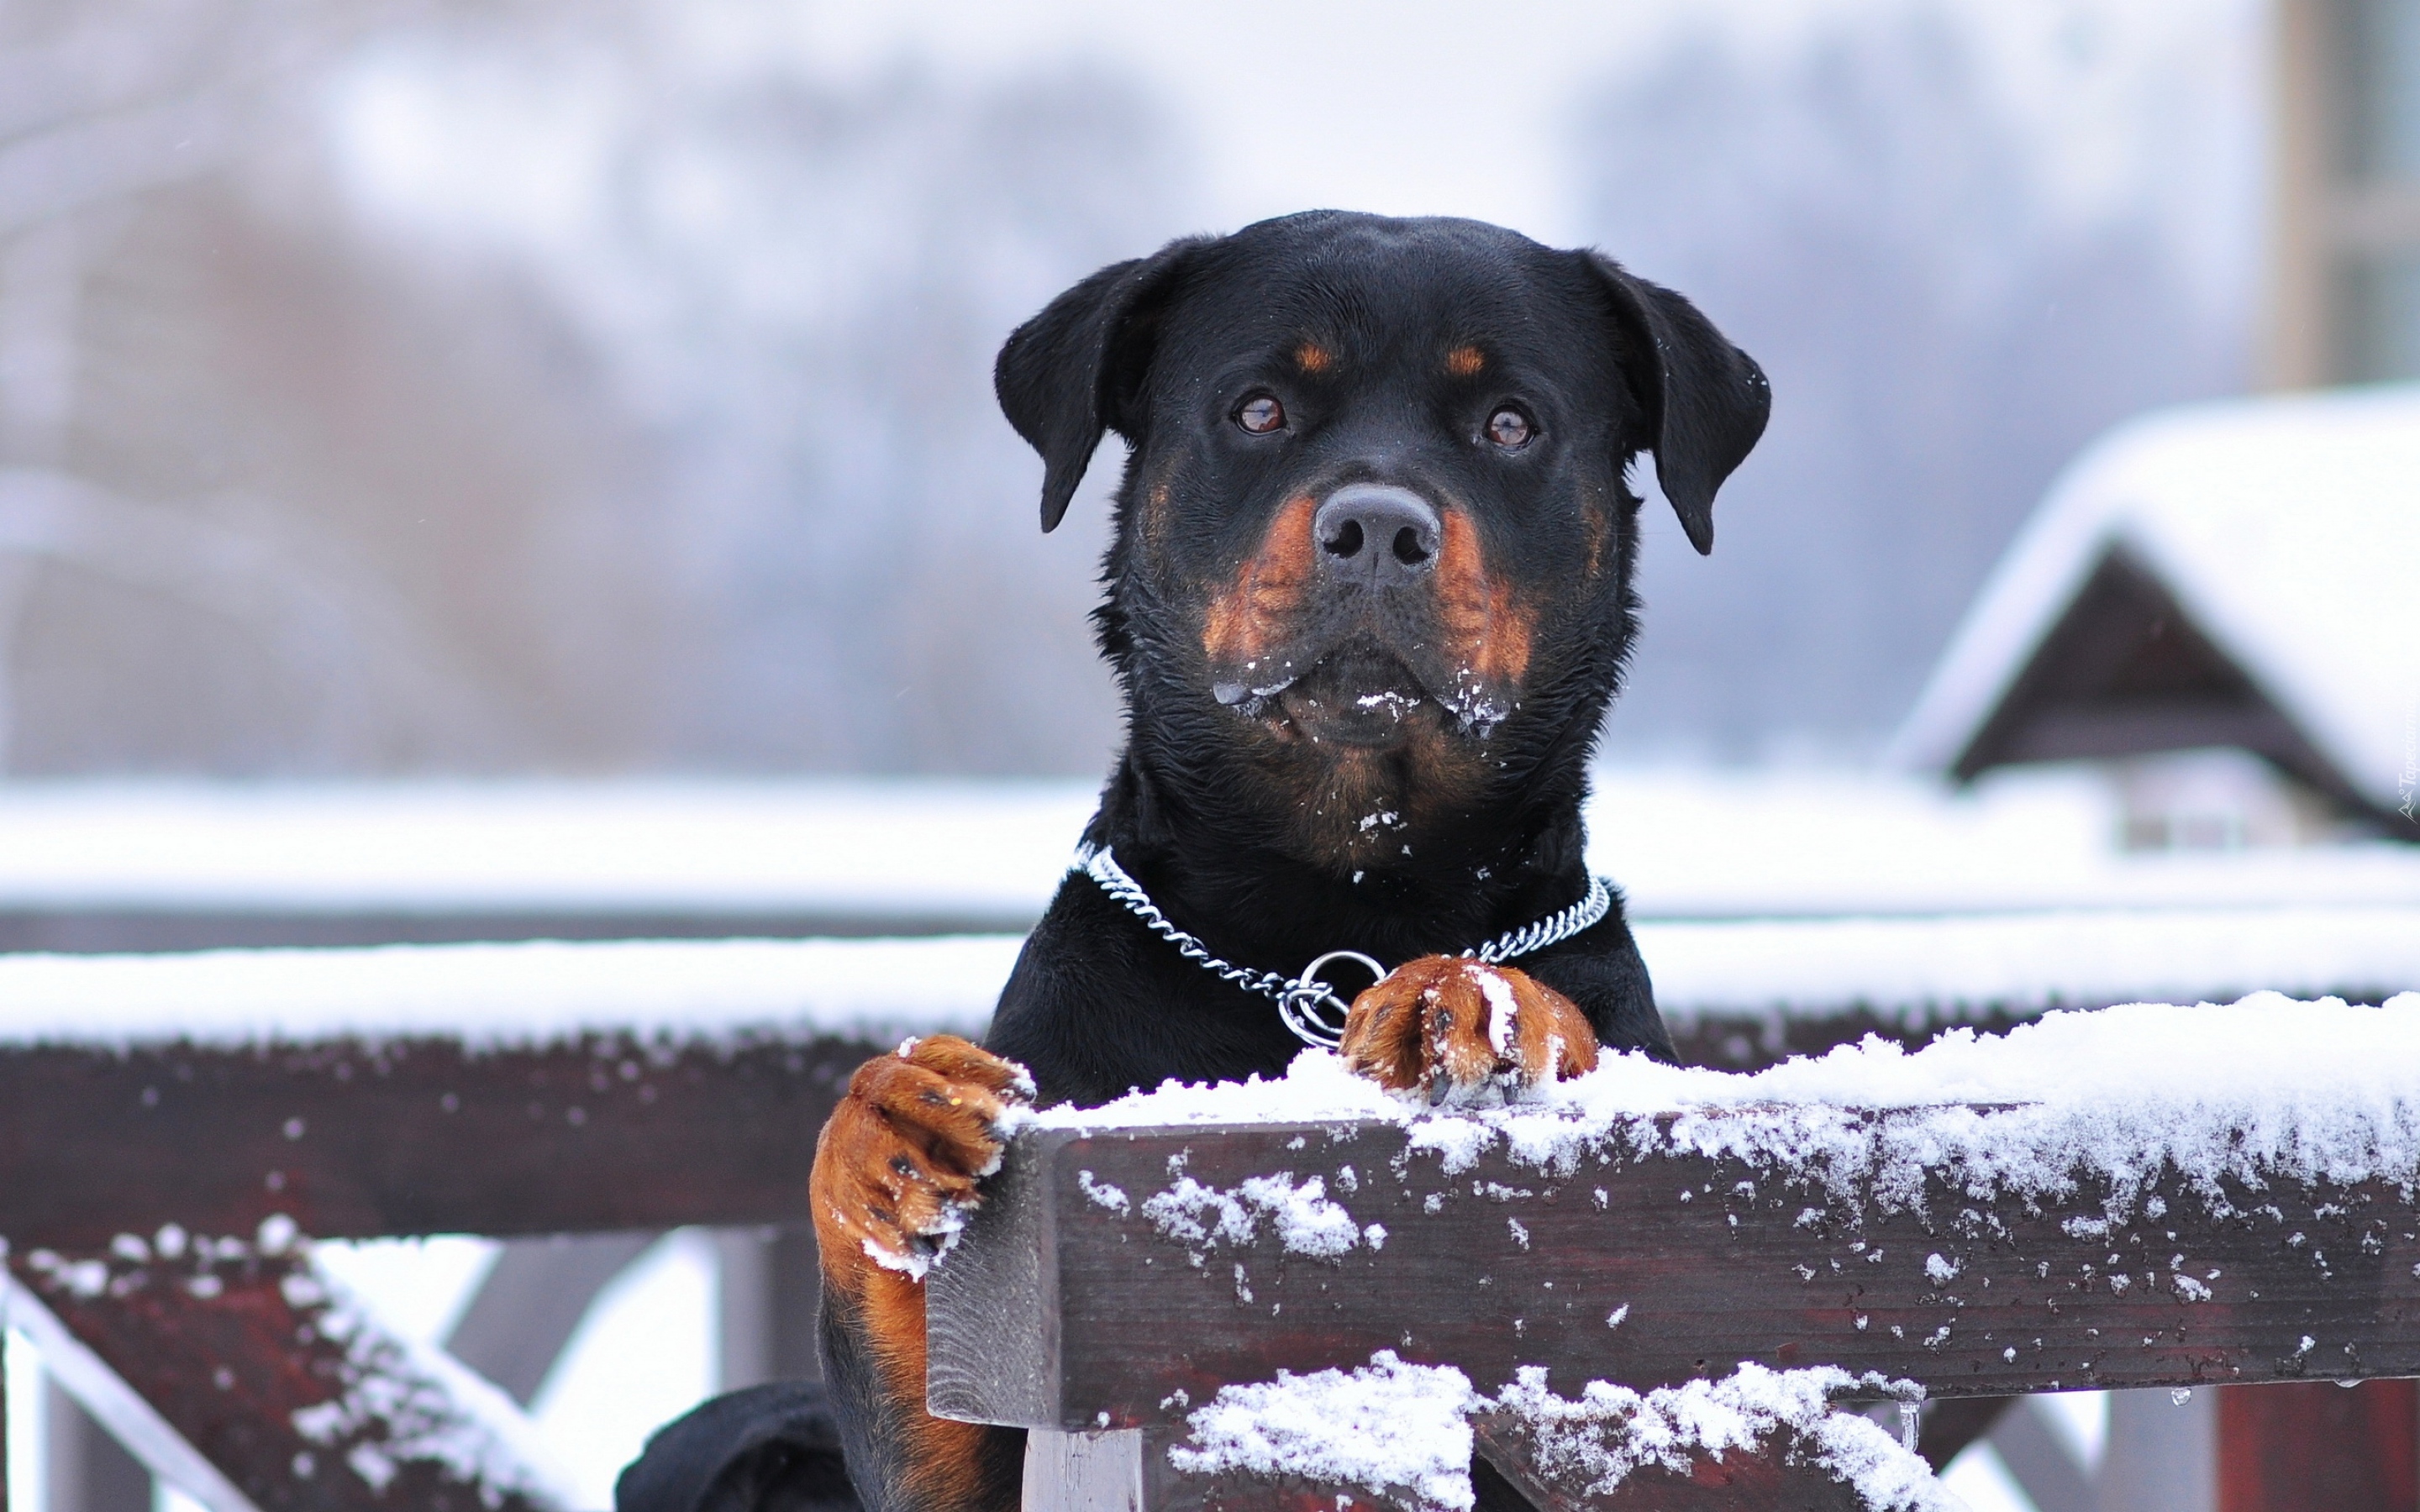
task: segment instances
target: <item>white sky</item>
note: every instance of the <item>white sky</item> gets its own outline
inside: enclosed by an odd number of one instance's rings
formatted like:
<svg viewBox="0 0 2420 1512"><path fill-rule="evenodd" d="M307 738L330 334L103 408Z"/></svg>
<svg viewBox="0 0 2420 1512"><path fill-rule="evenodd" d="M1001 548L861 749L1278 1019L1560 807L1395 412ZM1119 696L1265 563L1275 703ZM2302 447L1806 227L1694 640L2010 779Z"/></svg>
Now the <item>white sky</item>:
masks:
<svg viewBox="0 0 2420 1512"><path fill-rule="evenodd" d="M816 0L796 9L792 43L835 72L875 72L909 58L939 70L1008 71L1047 61L1090 57L1148 80L1195 129L1218 228L1319 205L1397 213L1452 213L1497 221L1550 239L1575 235L1563 224L1560 165L1544 145L1555 141L1577 86L1658 30L1675 7L1667 0L1559 0L1481 7L1444 0L1248 6L1061 0L1006 6L977 0L896 0L876 7ZM758 16L726 35L752 47ZM1783 11L1805 0L1776 0Z"/></svg>
<svg viewBox="0 0 2420 1512"><path fill-rule="evenodd" d="M694 8L695 39L745 54L783 46L834 75L869 74L908 62L944 72L1008 72L1042 62L1091 57L1150 82L1197 131L1215 230L1317 205L1398 213L1453 213L1497 221L1550 242L1580 239L1561 154L1584 86L1652 59L1679 29L1702 26L1782 50L1828 19L1862 10L1916 8L1903 0L1519 0L1481 7L1450 0L1300 0L1262 7L1099 0L892 0L878 7L814 0L779 8L729 0ZM2018 119L2030 121L2079 212L2104 211L2111 197L2157 192L2158 168L2140 161L2145 114L2202 116L2256 155L2266 7L2260 0L1935 0L1940 9L1989 39L1997 89Z"/></svg>
<svg viewBox="0 0 2420 1512"><path fill-rule="evenodd" d="M849 85L909 69L946 83L1006 79L1084 62L1163 102L1192 152L1180 231L1224 231L1266 216L1318 207L1475 216L1566 246L1602 235L1580 193L1581 117L1591 87L1659 63L1684 31L1714 31L1752 57L1792 57L1808 36L1859 13L1937 14L1979 45L1983 88L2035 147L2027 192L2047 233L2135 216L2164 227L2185 285L2212 309L2241 302L2259 257L2268 0L1515 0L1481 7L1443 0L1302 0L1259 8L1106 0L694 0L644 12L659 32L638 46L671 50L689 77L792 70ZM613 69L568 59L538 79L513 63L477 88L429 89L427 54L374 52L337 96L341 159L371 201L427 224L481 222L508 240L566 250L593 239L613 121L634 105Z"/></svg>

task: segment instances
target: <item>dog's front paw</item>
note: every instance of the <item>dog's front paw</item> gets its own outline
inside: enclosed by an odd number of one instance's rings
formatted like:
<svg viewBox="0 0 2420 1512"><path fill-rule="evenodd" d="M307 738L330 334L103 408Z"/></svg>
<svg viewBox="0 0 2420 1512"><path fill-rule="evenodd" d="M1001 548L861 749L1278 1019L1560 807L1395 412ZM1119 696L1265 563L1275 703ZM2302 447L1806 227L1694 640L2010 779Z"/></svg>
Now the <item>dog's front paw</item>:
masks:
<svg viewBox="0 0 2420 1512"><path fill-rule="evenodd" d="M895 1052L861 1065L819 1137L810 1190L820 1238L828 1248L836 1241L861 1250L879 1265L919 1279L952 1242L979 1200L978 1183L999 1168L1016 1109L1032 1103L1035 1087L1025 1070L954 1035L908 1041Z"/></svg>
<svg viewBox="0 0 2420 1512"><path fill-rule="evenodd" d="M1359 995L1351 1006L1339 1049L1348 1068L1397 1091L1423 1093L1431 1103L1511 1098L1544 1082L1586 1072L1597 1065L1597 1040L1588 1021L1569 999L1520 971L1464 957L1430 956L1408 962Z"/></svg>

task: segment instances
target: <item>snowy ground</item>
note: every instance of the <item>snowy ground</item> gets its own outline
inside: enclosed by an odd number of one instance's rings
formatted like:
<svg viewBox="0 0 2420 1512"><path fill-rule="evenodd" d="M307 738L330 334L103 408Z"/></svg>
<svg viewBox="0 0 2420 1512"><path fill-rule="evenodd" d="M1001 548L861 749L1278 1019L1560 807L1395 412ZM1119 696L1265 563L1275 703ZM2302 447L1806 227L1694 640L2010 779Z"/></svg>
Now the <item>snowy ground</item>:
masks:
<svg viewBox="0 0 2420 1512"><path fill-rule="evenodd" d="M1092 782L831 781L292 785L98 782L0 783L0 909L362 913L784 914L1022 929L1058 884L1094 795ZM2091 770L2056 768L1996 775L1962 793L1921 779L1819 771L1741 772L1616 768L1600 771L1590 816L1591 858L1645 918L1788 917L2090 908L2420 903L2420 848L2381 843L2153 853L2122 851L2117 790Z"/></svg>
<svg viewBox="0 0 2420 1512"><path fill-rule="evenodd" d="M889 940L537 943L101 956L0 955L0 1041L116 1043L179 1039L214 1043L446 1033L483 1046L544 1042L597 1028L682 1041L768 1032L853 1034L877 1043L906 1033L979 1032L1021 946L1013 934ZM2021 1011L2126 1001L2231 1000L2256 989L2381 997L2420 984L2420 903L2398 904L2048 912L1947 917L1707 920L1644 922L1636 931L1666 1015L1679 1026L1709 1014L1781 1018L1863 1008L1920 1022L1948 1021L1984 1006Z"/></svg>

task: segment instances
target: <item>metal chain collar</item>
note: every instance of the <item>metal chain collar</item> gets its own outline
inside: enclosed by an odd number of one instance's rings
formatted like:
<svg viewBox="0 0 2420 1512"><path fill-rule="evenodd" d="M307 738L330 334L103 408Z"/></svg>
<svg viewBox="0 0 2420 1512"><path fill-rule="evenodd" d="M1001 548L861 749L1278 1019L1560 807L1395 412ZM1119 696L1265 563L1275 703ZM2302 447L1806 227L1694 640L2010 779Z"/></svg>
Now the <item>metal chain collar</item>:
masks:
<svg viewBox="0 0 2420 1512"><path fill-rule="evenodd" d="M1117 861L1109 847L1078 847L1074 864L1152 931L1219 978L1276 1002L1284 1025L1308 1045L1333 1049L1340 1043L1349 1005L1320 975L1330 963L1344 959L1363 967L1374 981L1388 975L1387 967L1366 954L1340 949L1316 957L1295 977L1236 965L1212 953L1199 938L1170 921L1145 890ZM1567 907L1459 954L1493 964L1545 949L1596 925L1611 911L1612 892L1603 878L1590 874L1585 896Z"/></svg>

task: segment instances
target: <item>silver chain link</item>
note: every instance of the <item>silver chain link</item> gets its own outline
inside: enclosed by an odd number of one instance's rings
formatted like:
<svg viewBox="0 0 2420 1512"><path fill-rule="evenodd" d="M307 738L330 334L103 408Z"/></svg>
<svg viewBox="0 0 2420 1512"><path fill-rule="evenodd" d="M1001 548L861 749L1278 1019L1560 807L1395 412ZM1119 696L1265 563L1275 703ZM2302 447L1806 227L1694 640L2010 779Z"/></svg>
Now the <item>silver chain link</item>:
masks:
<svg viewBox="0 0 2420 1512"><path fill-rule="evenodd" d="M1378 980L1387 969L1373 958L1352 950L1331 950L1311 961L1297 977L1237 965L1216 955L1196 936L1172 923L1143 888L1118 862L1109 847L1078 847L1073 864L1187 959L1194 961L1221 979L1276 1002L1286 1026L1308 1044L1331 1049L1341 1042L1348 1002L1318 975L1329 963L1341 959L1354 961ZM1460 953L1493 965L1545 949L1596 925L1610 912L1612 893L1605 880L1591 873L1583 898L1563 909Z"/></svg>

